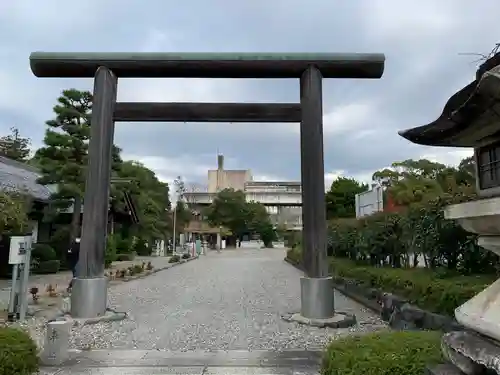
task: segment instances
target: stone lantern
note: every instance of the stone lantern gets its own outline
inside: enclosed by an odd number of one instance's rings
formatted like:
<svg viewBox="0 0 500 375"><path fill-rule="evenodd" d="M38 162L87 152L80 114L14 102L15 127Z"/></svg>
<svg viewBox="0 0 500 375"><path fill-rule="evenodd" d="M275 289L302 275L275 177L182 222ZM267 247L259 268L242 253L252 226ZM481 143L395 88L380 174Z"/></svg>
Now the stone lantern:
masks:
<svg viewBox="0 0 500 375"><path fill-rule="evenodd" d="M474 148L474 155L476 167L477 200L448 206L444 210L445 218L455 220L467 231L478 234L478 244L488 250L500 255L500 52L489 59L478 69L475 80L453 95L448 101L440 117L432 123L398 133L415 144L434 146ZM451 363L436 369L432 372L460 371L469 375L481 374L486 368L500 374L500 279L455 310L456 320L464 327L464 331L451 332L444 335L442 345L443 352Z"/></svg>

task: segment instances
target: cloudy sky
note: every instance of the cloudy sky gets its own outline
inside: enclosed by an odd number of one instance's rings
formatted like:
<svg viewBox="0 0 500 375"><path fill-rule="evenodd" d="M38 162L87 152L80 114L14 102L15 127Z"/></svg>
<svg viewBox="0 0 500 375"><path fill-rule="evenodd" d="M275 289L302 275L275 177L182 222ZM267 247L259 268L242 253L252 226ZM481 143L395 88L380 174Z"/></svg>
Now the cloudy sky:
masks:
<svg viewBox="0 0 500 375"><path fill-rule="evenodd" d="M414 146L397 135L398 130L423 124L436 119L450 95L473 79L478 62L476 57L467 53L488 53L500 39L500 2L496 0L341 0L185 0L181 1L165 0L18 0L0 1L0 135L14 125L38 147L42 142L46 120L51 118L52 107L59 93L65 88L92 89L92 81L88 79L37 79L30 73L28 57L31 51L253 52L379 52L386 54L386 68L382 80L324 80L324 119L325 175L328 184L334 176L343 175L366 179L376 170L402 159L425 157L451 164L470 154L470 150L455 150ZM256 179L300 179L299 124L251 124L117 123L115 139L127 158L141 161L167 181L180 174L188 181L205 183L207 169L215 167L217 149L225 155L227 169L250 168ZM185 101L270 102L299 101L298 80L129 80L120 81L118 99L122 101Z"/></svg>

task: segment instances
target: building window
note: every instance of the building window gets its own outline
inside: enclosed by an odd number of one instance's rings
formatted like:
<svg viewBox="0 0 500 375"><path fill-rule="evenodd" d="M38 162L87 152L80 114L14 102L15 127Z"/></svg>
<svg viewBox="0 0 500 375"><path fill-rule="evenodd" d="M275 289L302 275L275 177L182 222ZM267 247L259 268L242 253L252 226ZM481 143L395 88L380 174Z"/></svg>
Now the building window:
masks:
<svg viewBox="0 0 500 375"><path fill-rule="evenodd" d="M483 190L496 187L500 187L500 142L476 150L476 155L478 164L477 166L478 170L479 184L480 189Z"/></svg>

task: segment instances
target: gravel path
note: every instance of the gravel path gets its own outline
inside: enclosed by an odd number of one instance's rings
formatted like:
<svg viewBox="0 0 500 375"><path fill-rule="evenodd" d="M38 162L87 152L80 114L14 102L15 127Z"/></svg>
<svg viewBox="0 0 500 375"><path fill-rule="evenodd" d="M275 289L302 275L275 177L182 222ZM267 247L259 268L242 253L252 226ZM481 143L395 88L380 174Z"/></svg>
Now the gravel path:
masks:
<svg viewBox="0 0 500 375"><path fill-rule="evenodd" d="M322 329L284 322L279 314L300 310L300 272L283 261L284 250L237 249L211 253L196 260L143 279L115 286L109 290L111 305L116 311L128 311L131 318L120 322L103 323L91 326L85 326L73 334L72 346L79 348L150 349L181 350L247 350L314 349L322 347L332 338L354 333L385 329L385 324L372 313L340 294L336 293L336 308L340 311L352 312L358 317L358 325L349 329Z"/></svg>

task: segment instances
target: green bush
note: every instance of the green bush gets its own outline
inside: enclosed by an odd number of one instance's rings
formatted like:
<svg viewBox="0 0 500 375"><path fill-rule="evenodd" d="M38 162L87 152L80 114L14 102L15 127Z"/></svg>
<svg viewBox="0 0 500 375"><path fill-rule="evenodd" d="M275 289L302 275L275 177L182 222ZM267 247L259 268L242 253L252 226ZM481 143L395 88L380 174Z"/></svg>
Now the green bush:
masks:
<svg viewBox="0 0 500 375"><path fill-rule="evenodd" d="M176 263L180 261L180 259L179 255L173 255L171 258L170 256L169 263Z"/></svg>
<svg viewBox="0 0 500 375"><path fill-rule="evenodd" d="M116 239L114 235L108 235L107 240L105 252L105 268L108 268L113 264L111 263L117 260Z"/></svg>
<svg viewBox="0 0 500 375"><path fill-rule="evenodd" d="M130 238L121 238L121 237L116 240L116 249L119 254L128 254L132 252L133 250L133 240Z"/></svg>
<svg viewBox="0 0 500 375"><path fill-rule="evenodd" d="M496 255L479 247L476 242L476 235L466 232L459 224L452 220L445 220L442 209L450 203L457 203L466 198L460 196L450 198L441 198L413 207L408 208L398 213L378 213L358 220L354 219L339 219L329 223L328 238L328 255L345 258L373 265L390 265L394 267L412 267L423 266L416 263L423 257L427 267L434 269L446 268L450 272L464 275L479 274L496 274L500 258Z"/></svg>
<svg viewBox="0 0 500 375"><path fill-rule="evenodd" d="M144 271L143 267L139 264L137 264L132 267L133 269L134 274L138 274L143 272Z"/></svg>
<svg viewBox="0 0 500 375"><path fill-rule="evenodd" d="M135 253L131 252L133 253L123 254L117 254L116 257L116 261L133 261L135 258Z"/></svg>
<svg viewBox="0 0 500 375"><path fill-rule="evenodd" d="M441 333L426 331L385 331L359 336L350 336L332 341L328 346L323 357L321 373L325 375L409 375L420 375L424 373L426 366L440 363L442 359L440 344Z"/></svg>
<svg viewBox="0 0 500 375"><path fill-rule="evenodd" d="M38 243L33 245L31 254L32 258L36 259L41 262L47 261L51 261L57 259L57 255L55 250L51 246L47 244Z"/></svg>
<svg viewBox="0 0 500 375"><path fill-rule="evenodd" d="M332 275L355 280L364 287L375 288L406 298L412 303L422 308L439 313L453 316L455 308L459 306L487 287L495 279L492 275L472 276L456 276L449 277L429 269L421 268L405 268L380 267L358 264L349 260L334 257L331 263Z"/></svg>
<svg viewBox="0 0 500 375"><path fill-rule="evenodd" d="M188 253L183 253L181 258L183 259L187 259L191 258L191 255Z"/></svg>
<svg viewBox="0 0 500 375"><path fill-rule="evenodd" d="M51 274L58 273L60 270L60 264L61 262L59 260L55 259L56 260L40 261L36 266L36 268L34 268L33 273L38 274Z"/></svg>
<svg viewBox="0 0 500 375"><path fill-rule="evenodd" d="M297 264L303 263L302 262L302 250L300 246L295 246L287 251L287 258L291 260L293 262Z"/></svg>
<svg viewBox="0 0 500 375"><path fill-rule="evenodd" d="M0 327L0 375L31 375L37 372L39 367L36 345L27 333L18 329L6 327Z"/></svg>

